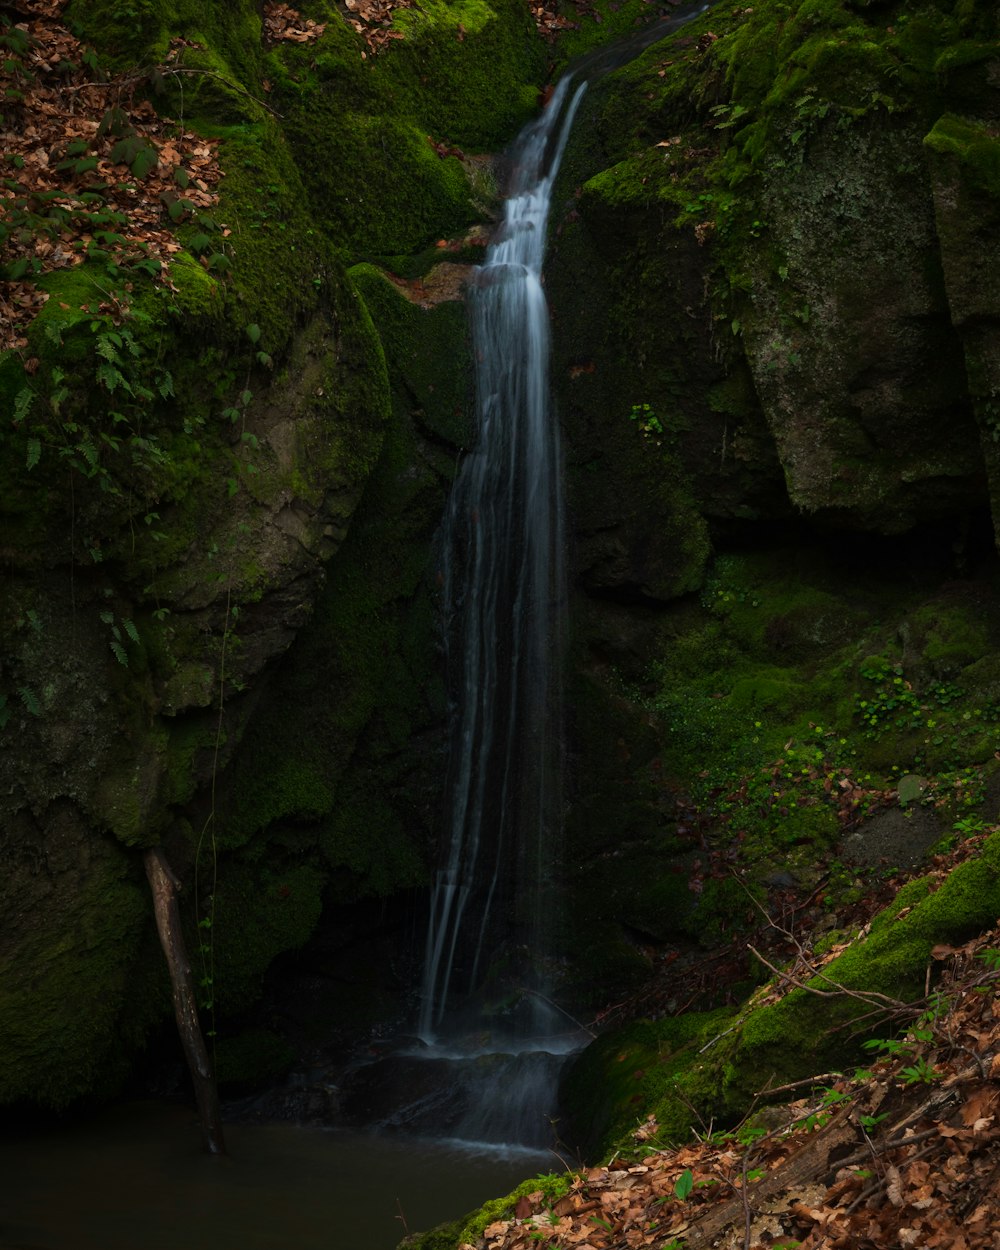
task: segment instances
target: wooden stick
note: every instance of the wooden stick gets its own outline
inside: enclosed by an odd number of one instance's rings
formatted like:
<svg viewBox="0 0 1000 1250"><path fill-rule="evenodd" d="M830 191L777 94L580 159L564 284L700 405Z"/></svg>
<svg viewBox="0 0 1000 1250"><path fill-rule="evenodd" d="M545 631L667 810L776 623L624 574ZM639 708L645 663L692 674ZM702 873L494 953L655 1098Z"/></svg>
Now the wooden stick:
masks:
<svg viewBox="0 0 1000 1250"><path fill-rule="evenodd" d="M144 863L152 894L157 930L170 975L176 1023L182 1046L191 1074L204 1144L208 1152L215 1155L226 1155L218 1095L211 1064L200 1027L190 965L181 927L180 911L176 896L179 885L161 848L155 846L144 853Z"/></svg>

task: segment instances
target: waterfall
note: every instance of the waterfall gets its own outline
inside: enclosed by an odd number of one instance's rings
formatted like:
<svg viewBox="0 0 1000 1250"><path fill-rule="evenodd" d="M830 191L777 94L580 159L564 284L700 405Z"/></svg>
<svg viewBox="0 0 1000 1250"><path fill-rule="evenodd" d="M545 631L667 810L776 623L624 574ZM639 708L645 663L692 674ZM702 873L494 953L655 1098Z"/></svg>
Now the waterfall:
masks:
<svg viewBox="0 0 1000 1250"><path fill-rule="evenodd" d="M445 1032L477 1027L486 999L521 999L521 1032L536 1033L548 1028L546 958L550 953L553 872L561 825L561 687L565 601L559 436L549 403L549 324L541 275L553 182L585 83L572 90L567 77L559 83L544 113L524 131L514 151L512 179L504 220L469 288L470 320L476 364L477 442L463 461L452 490L446 521L442 565L446 658L451 702L449 759L445 783L448 843L433 887L426 948L420 1034L429 1043ZM461 1004L474 1001L477 1009L462 1016Z"/></svg>

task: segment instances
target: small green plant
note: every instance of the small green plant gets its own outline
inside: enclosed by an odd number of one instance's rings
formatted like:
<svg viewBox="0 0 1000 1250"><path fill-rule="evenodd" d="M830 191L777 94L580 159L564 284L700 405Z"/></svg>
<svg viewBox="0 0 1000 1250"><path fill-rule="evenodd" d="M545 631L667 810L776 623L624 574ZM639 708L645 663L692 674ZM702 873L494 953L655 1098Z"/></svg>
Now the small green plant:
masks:
<svg viewBox="0 0 1000 1250"><path fill-rule="evenodd" d="M713 107L710 111L715 120L712 124L715 129L727 129L733 126L751 111L744 105L737 103L725 103Z"/></svg>
<svg viewBox="0 0 1000 1250"><path fill-rule="evenodd" d="M940 1078L942 1074L926 1058L922 1057L915 1061L912 1065L902 1068L900 1074L907 1085L919 1083L929 1084Z"/></svg>
<svg viewBox="0 0 1000 1250"><path fill-rule="evenodd" d="M203 995L199 1004L200 1009L210 1014L214 1018L214 981L213 946L211 940L211 932L213 927L214 897L210 901L211 911L198 921L198 927L202 932L198 950L202 963L202 975L198 982ZM208 1031L208 1036L215 1037L214 1028Z"/></svg>
<svg viewBox="0 0 1000 1250"><path fill-rule="evenodd" d="M903 1041L899 1039L870 1039L863 1043L864 1048L873 1052L893 1058L909 1053L911 1048Z"/></svg>
<svg viewBox="0 0 1000 1250"><path fill-rule="evenodd" d="M32 471L48 456L55 456L84 478L94 480L103 493L130 498L152 492L157 475L167 467L169 459L157 435L148 429L154 405L174 398L173 378L141 344L139 334L153 323L148 313L132 311L125 290L97 290L110 310L76 323L55 319L46 326L46 337L58 348L71 328L77 334L90 332L89 375L71 377L58 365L53 365L39 387L27 381L15 398L11 432L23 438L25 468Z"/></svg>
<svg viewBox="0 0 1000 1250"><path fill-rule="evenodd" d="M125 638L139 646L140 640L137 629L133 621L127 618L120 618L116 620L115 614L109 609L101 610L100 617L101 621L109 627L111 636L109 644L111 650L118 662L124 667L128 667L129 661L124 643Z"/></svg>
<svg viewBox="0 0 1000 1250"><path fill-rule="evenodd" d="M923 722L923 709L909 682L905 681L902 665L892 665L888 661L878 660L861 667L861 677L872 683L873 689L855 696L855 712L865 725L865 737L876 738L891 729L900 730L919 727Z"/></svg>
<svg viewBox="0 0 1000 1250"><path fill-rule="evenodd" d="M629 414L629 419L637 424L645 439L657 439L658 443L664 432L663 426L650 403L633 404Z"/></svg>
<svg viewBox="0 0 1000 1250"><path fill-rule="evenodd" d="M677 1198L682 1201L686 1200L692 1192L694 1185L693 1175L690 1169L686 1169L678 1178L674 1185L674 1193Z"/></svg>
<svg viewBox="0 0 1000 1250"><path fill-rule="evenodd" d="M769 1130L759 1126L745 1125L736 1130L735 1137L736 1141L741 1145L747 1146L752 1144L761 1138L767 1136Z"/></svg>

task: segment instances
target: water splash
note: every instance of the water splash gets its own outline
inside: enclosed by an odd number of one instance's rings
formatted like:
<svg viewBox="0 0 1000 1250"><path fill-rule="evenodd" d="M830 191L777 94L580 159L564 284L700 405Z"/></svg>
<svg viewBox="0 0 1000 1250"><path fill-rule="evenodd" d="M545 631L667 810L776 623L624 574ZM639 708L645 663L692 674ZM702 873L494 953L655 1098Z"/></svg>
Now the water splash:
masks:
<svg viewBox="0 0 1000 1250"><path fill-rule="evenodd" d="M559 438L549 405L549 323L541 276L553 182L585 83L572 90L568 78L559 83L544 113L524 132L517 147L505 219L471 287L469 299L476 370L478 440L462 465L450 498L443 565L447 657L452 694L450 754L446 784L450 841L432 892L419 1033L428 1043L457 1023L457 1004L512 993L530 1005L528 1031L552 1029L544 964L549 948L553 860L559 844L562 799L561 686L565 602Z"/></svg>

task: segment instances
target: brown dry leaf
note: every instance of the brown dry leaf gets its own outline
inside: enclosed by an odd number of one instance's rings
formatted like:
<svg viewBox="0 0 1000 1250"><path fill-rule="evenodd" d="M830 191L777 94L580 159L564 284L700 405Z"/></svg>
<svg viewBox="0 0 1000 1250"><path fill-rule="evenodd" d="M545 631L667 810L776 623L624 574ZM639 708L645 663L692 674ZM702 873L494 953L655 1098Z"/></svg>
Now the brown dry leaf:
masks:
<svg viewBox="0 0 1000 1250"><path fill-rule="evenodd" d="M965 1125L973 1127L973 1131L980 1131L976 1126L984 1121L988 1123L993 1120L1000 1091L983 1087L973 1092L967 1099L962 1108L961 1117Z"/></svg>
<svg viewBox="0 0 1000 1250"><path fill-rule="evenodd" d="M141 262L155 280L166 281L164 262L179 249L169 206L185 199L201 208L214 204L220 175L215 142L202 139L157 116L148 101L135 101L134 94L145 83L141 77L120 75L100 83L84 65L84 49L60 22L63 0L35 3L22 0L21 8L31 19L20 24L32 40L24 69L33 76L27 81L16 58L8 58L0 69L0 90L21 90L25 100L5 110L0 146L13 167L13 176L0 194L0 210L11 216L26 211L34 196L45 195L51 208L61 209L65 219L56 232L42 227L11 233L0 250L0 264L13 264L24 271L18 279L0 282L0 349L24 346L23 329L48 298L28 280L53 270L79 265L93 249L120 266ZM100 123L114 102L132 148L123 154L120 134L100 134ZM90 217L95 203L104 212L119 215L112 225L95 229ZM200 178L195 186L195 155L200 152ZM173 53L190 41L174 41ZM65 72L68 62L81 68ZM140 152L144 166L134 164ZM179 217L189 214L182 205Z"/></svg>

